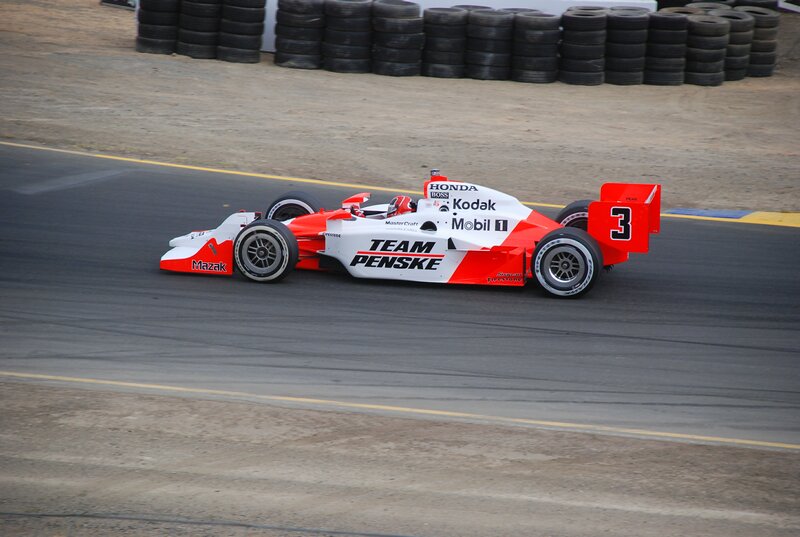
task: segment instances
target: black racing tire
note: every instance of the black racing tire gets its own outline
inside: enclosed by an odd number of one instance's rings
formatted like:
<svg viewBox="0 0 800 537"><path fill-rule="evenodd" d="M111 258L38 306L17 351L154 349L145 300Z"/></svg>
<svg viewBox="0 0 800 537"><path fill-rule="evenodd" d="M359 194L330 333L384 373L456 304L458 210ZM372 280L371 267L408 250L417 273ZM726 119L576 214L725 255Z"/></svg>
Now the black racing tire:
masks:
<svg viewBox="0 0 800 537"><path fill-rule="evenodd" d="M755 6L740 5L734 8L734 10L747 13L753 16L755 20L755 28L774 28L779 26L780 19L780 15L778 12L771 9Z"/></svg>
<svg viewBox="0 0 800 537"><path fill-rule="evenodd" d="M364 60L369 60L371 56L371 47L342 45L324 42L322 46L323 55L327 58L349 59Z"/></svg>
<svg viewBox="0 0 800 537"><path fill-rule="evenodd" d="M284 194L272 202L265 211L265 218L282 222L297 217L315 213L321 210L322 206L321 202L314 196L305 192L299 191L292 191Z"/></svg>
<svg viewBox="0 0 800 537"><path fill-rule="evenodd" d="M274 64L282 67L298 69L320 69L322 65L322 58L321 54L310 55L289 53L281 51L276 51L274 58Z"/></svg>
<svg viewBox="0 0 800 537"><path fill-rule="evenodd" d="M541 72L547 72L559 70L559 60L556 56L548 57L512 56L512 66L514 70Z"/></svg>
<svg viewBox="0 0 800 537"><path fill-rule="evenodd" d="M536 44L555 44L559 42L561 38L561 31L557 29L545 30L535 30L517 27L514 32L514 41Z"/></svg>
<svg viewBox="0 0 800 537"><path fill-rule="evenodd" d="M753 31L753 39L766 40L775 39L777 38L779 27L771 27L767 28L763 27L756 27Z"/></svg>
<svg viewBox="0 0 800 537"><path fill-rule="evenodd" d="M331 29L332 28L326 28L324 36L324 41L328 43L341 45L354 46L370 47L372 43L372 32L354 32Z"/></svg>
<svg viewBox="0 0 800 537"><path fill-rule="evenodd" d="M562 33L562 41L570 43L588 45L596 45L605 44L607 37L607 30L565 30Z"/></svg>
<svg viewBox="0 0 800 537"><path fill-rule="evenodd" d="M726 53L726 48L716 49L709 49L687 48L686 59L690 61L715 61L724 60Z"/></svg>
<svg viewBox="0 0 800 537"><path fill-rule="evenodd" d="M424 29L424 21L422 17L410 18L392 18L374 17L372 20L372 29L379 32L396 33L421 33Z"/></svg>
<svg viewBox="0 0 800 537"><path fill-rule="evenodd" d="M605 83L615 85L642 85L644 80L644 75L643 71L623 71L605 70Z"/></svg>
<svg viewBox="0 0 800 537"><path fill-rule="evenodd" d="M511 70L510 66L479 65L475 64L466 64L466 77L478 80L507 80L510 78Z"/></svg>
<svg viewBox="0 0 800 537"><path fill-rule="evenodd" d="M633 44L624 44L607 42L605 46L605 53L606 57L627 58L636 58L644 56L647 50L647 46L645 43Z"/></svg>
<svg viewBox="0 0 800 537"><path fill-rule="evenodd" d="M730 31L730 22L724 18L705 15L690 15L688 28L690 36L707 36L711 37L718 36L727 36Z"/></svg>
<svg viewBox="0 0 800 537"><path fill-rule="evenodd" d="M719 36L704 36L689 34L687 37L687 45L689 48L704 49L724 49L729 43L729 35Z"/></svg>
<svg viewBox="0 0 800 537"><path fill-rule="evenodd" d="M747 68L742 69L725 69L725 81L735 81L742 80L747 77Z"/></svg>
<svg viewBox="0 0 800 537"><path fill-rule="evenodd" d="M559 70L570 72L583 73L602 73L605 69L605 59L579 60L561 57L559 65Z"/></svg>
<svg viewBox="0 0 800 537"><path fill-rule="evenodd" d="M687 72L700 73L718 73L725 70L725 60L721 60L717 61L707 62L691 61L687 61L685 69Z"/></svg>
<svg viewBox="0 0 800 537"><path fill-rule="evenodd" d="M220 22L219 31L225 33L245 35L262 35L264 30L264 23L247 23L222 19Z"/></svg>
<svg viewBox="0 0 800 537"><path fill-rule="evenodd" d="M177 40L178 29L177 26L171 25L160 25L138 24L137 32L137 36L149 39L166 40Z"/></svg>
<svg viewBox="0 0 800 537"><path fill-rule="evenodd" d="M747 77L768 77L774 75L775 64L750 64L747 69Z"/></svg>
<svg viewBox="0 0 800 537"><path fill-rule="evenodd" d="M426 38L466 38L467 25L448 25L432 24L426 23L424 26L424 33L426 34Z"/></svg>
<svg viewBox="0 0 800 537"><path fill-rule="evenodd" d="M550 31L559 30L560 26L560 17L555 15L544 13L520 13L515 16L514 24L516 29L522 30L543 31Z"/></svg>
<svg viewBox="0 0 800 537"><path fill-rule="evenodd" d="M324 30L320 28L301 28L279 24L275 24L275 32L276 36L296 40L305 40L309 41L322 39L324 34Z"/></svg>
<svg viewBox="0 0 800 537"><path fill-rule="evenodd" d="M645 57L645 70L659 72L667 72L684 71L686 64L686 57L680 57L666 58L658 57Z"/></svg>
<svg viewBox="0 0 800 537"><path fill-rule="evenodd" d="M570 71L559 69L558 80L567 84L574 85L592 86L604 84L604 71L595 72Z"/></svg>
<svg viewBox="0 0 800 537"><path fill-rule="evenodd" d="M322 14L296 14L280 10L276 10L276 23L284 25L305 28L325 28L325 16Z"/></svg>
<svg viewBox="0 0 800 537"><path fill-rule="evenodd" d="M251 23L264 22L266 11L264 8L251 8L234 6L227 4L223 4L222 17L228 20Z"/></svg>
<svg viewBox="0 0 800 537"><path fill-rule="evenodd" d="M372 31L372 19L369 17L339 17L326 15L326 29L331 29L341 31L352 31L357 32Z"/></svg>
<svg viewBox="0 0 800 537"><path fill-rule="evenodd" d="M514 30L513 26L488 26L473 24L468 24L466 28L466 33L468 37L486 39L513 39Z"/></svg>
<svg viewBox="0 0 800 537"><path fill-rule="evenodd" d="M703 86L718 86L723 84L725 79L725 75L724 71L709 73L699 73L687 71L685 73L685 83L688 84Z"/></svg>
<svg viewBox="0 0 800 537"><path fill-rule="evenodd" d="M177 26L179 18L179 12L172 12L150 11L144 9L140 9L137 14L137 19L139 23L153 25L164 25Z"/></svg>
<svg viewBox="0 0 800 537"><path fill-rule="evenodd" d="M554 219L558 223L565 227L577 228L586 231L588 230L588 223L589 205L594 200L578 200L569 204L559 211Z"/></svg>
<svg viewBox="0 0 800 537"><path fill-rule="evenodd" d="M422 54L422 61L429 64L452 65L463 65L465 62L465 55L463 51L459 52L445 52L425 49Z"/></svg>
<svg viewBox="0 0 800 537"><path fill-rule="evenodd" d="M385 47L403 49L412 49L421 50L425 45L425 34L421 32L419 33L395 33L375 32L373 35L373 42L377 45Z"/></svg>
<svg viewBox="0 0 800 537"><path fill-rule="evenodd" d="M220 3L215 4L203 3L184 0L181 2L180 13L197 17L212 17L219 18L222 7Z"/></svg>
<svg viewBox="0 0 800 537"><path fill-rule="evenodd" d="M325 5L325 14L337 17L353 17L357 18L370 17L372 8L372 0L326 0Z"/></svg>
<svg viewBox="0 0 800 537"><path fill-rule="evenodd" d="M152 39L141 37L136 37L136 44L135 48L138 53L161 54L169 55L174 53L176 48L176 41L173 39L166 40L158 39Z"/></svg>
<svg viewBox="0 0 800 537"><path fill-rule="evenodd" d="M194 17L189 15L181 14L179 20L179 28L200 32L217 32L220 28L220 19L213 17Z"/></svg>
<svg viewBox="0 0 800 537"><path fill-rule="evenodd" d="M322 42L316 41L293 40L279 37L275 40L276 51L288 54L297 55L321 55L322 51Z"/></svg>
<svg viewBox="0 0 800 537"><path fill-rule="evenodd" d="M493 9L477 9L469 11L467 20L469 25L476 25L490 27L512 27L514 23L515 15L511 13Z"/></svg>
<svg viewBox="0 0 800 537"><path fill-rule="evenodd" d="M453 26L466 25L469 11L461 8L442 7L426 8L423 13L425 24L444 25L449 25Z"/></svg>
<svg viewBox="0 0 800 537"><path fill-rule="evenodd" d="M373 17L402 18L413 18L420 17L420 5L416 3L405 0L375 0L372 5L372 13Z"/></svg>
<svg viewBox="0 0 800 537"><path fill-rule="evenodd" d="M277 6L279 10L297 14L310 14L321 15L325 13L325 0L278 0Z"/></svg>
<svg viewBox="0 0 800 537"><path fill-rule="evenodd" d="M299 258L299 250L296 238L288 228L280 222L275 220L264 219L254 221L241 230L234 241L234 262L237 269L246 279L262 283L273 283L281 280L295 268Z"/></svg>
<svg viewBox="0 0 800 537"><path fill-rule="evenodd" d="M260 50L245 49L220 46L217 49L217 58L220 60L235 63L242 63L255 64L260 62L261 60Z"/></svg>
<svg viewBox="0 0 800 537"><path fill-rule="evenodd" d="M609 8L604 6L578 5L569 6L565 11L579 11L593 13L601 13L606 14L609 10Z"/></svg>
<svg viewBox="0 0 800 537"><path fill-rule="evenodd" d="M556 81L558 77L558 73L557 69L551 70L542 70L512 69L511 75L511 79L516 82L542 84L543 83L552 83Z"/></svg>
<svg viewBox="0 0 800 537"><path fill-rule="evenodd" d="M751 51L749 56L751 65L755 64L762 65L774 65L777 61L777 52L757 52Z"/></svg>
<svg viewBox="0 0 800 537"><path fill-rule="evenodd" d="M227 4L239 7L258 8L265 8L266 0L224 0L224 3ZM210 0L200 0L208 2Z"/></svg>
<svg viewBox="0 0 800 537"><path fill-rule="evenodd" d="M606 13L608 30L627 30L636 31L647 30L649 27L649 17L648 12L635 10L611 10Z"/></svg>
<svg viewBox="0 0 800 537"><path fill-rule="evenodd" d="M685 7L693 8L697 8L703 10L707 15L709 11L716 10L732 10L733 5L728 5L721 2L710 1L712 2L695 2L687 3Z"/></svg>
<svg viewBox="0 0 800 537"><path fill-rule="evenodd" d="M726 58L731 57L749 56L751 49L751 44L738 45L734 44L729 44L726 48Z"/></svg>
<svg viewBox="0 0 800 537"><path fill-rule="evenodd" d="M686 43L676 44L652 43L648 43L646 47L646 55L652 57L662 57L666 58L685 57L687 49Z"/></svg>
<svg viewBox="0 0 800 537"><path fill-rule="evenodd" d="M605 45L585 45L562 42L560 48L561 56L574 59L597 59L605 57Z"/></svg>
<svg viewBox="0 0 800 537"><path fill-rule="evenodd" d="M421 68L421 75L423 76L439 78L464 78L465 74L465 66L463 63L458 65L442 64L422 63Z"/></svg>
<svg viewBox="0 0 800 537"><path fill-rule="evenodd" d="M726 55L724 62L724 66L725 70L746 70L750 62L750 58L749 54L741 56L730 56Z"/></svg>
<svg viewBox="0 0 800 537"><path fill-rule="evenodd" d="M372 60L372 73L385 76L419 76L421 73L421 62L398 62L378 60Z"/></svg>
<svg viewBox="0 0 800 537"><path fill-rule="evenodd" d="M690 15L703 15L705 14L704 10L697 8L689 7L683 6L670 7L659 9L659 12L670 13L674 13L686 15L687 17Z"/></svg>
<svg viewBox="0 0 800 537"><path fill-rule="evenodd" d="M180 9L181 0L140 0L139 5L140 9L157 12L178 12Z"/></svg>
<svg viewBox="0 0 800 537"><path fill-rule="evenodd" d="M661 12L654 12L649 14L649 30L686 30L688 27L688 17L684 14L678 13L674 13L659 11Z"/></svg>
<svg viewBox="0 0 800 537"><path fill-rule="evenodd" d="M610 56L605 57L605 68L607 71L626 72L630 72L643 71L644 69L646 60L644 56L632 58L622 58Z"/></svg>
<svg viewBox="0 0 800 537"><path fill-rule="evenodd" d="M648 29L642 30L608 30L606 40L610 42L628 44L642 44L647 42L648 38Z"/></svg>
<svg viewBox="0 0 800 537"><path fill-rule="evenodd" d="M183 29L179 29L178 34L178 40L184 43L188 43L200 45L217 46L219 39L219 32L200 32Z"/></svg>
<svg viewBox="0 0 800 537"><path fill-rule="evenodd" d="M262 35L246 35L223 33L219 33L219 37L218 42L219 46L251 50L260 50L262 43Z"/></svg>
<svg viewBox="0 0 800 537"><path fill-rule="evenodd" d="M655 71L646 69L644 72L644 78L643 83L647 85L670 86L678 86L684 83L684 70L676 71Z"/></svg>
<svg viewBox="0 0 800 537"><path fill-rule="evenodd" d="M463 9L469 12L470 11L479 10L492 9L491 7L482 5L461 4L459 5L453 6L454 8Z"/></svg>
<svg viewBox="0 0 800 537"><path fill-rule="evenodd" d="M370 60L366 59L352 59L327 57L323 56L323 68L328 71L342 73L349 73L353 74L360 73L370 73L371 69Z"/></svg>
<svg viewBox="0 0 800 537"><path fill-rule="evenodd" d="M597 280L603 266L602 254L596 241L584 230L575 228L561 228L552 231L543 237L534 250L532 261L532 266L535 277L544 291L554 297L564 298L581 296L590 290Z"/></svg>
<svg viewBox="0 0 800 537"><path fill-rule="evenodd" d="M777 49L777 40L752 40L750 51L759 53L766 52L775 52Z"/></svg>
<svg viewBox="0 0 800 537"><path fill-rule="evenodd" d="M470 65L475 65L499 67L510 67L512 54L508 53L496 53L476 51L467 50L465 54L465 62Z"/></svg>
<svg viewBox="0 0 800 537"><path fill-rule="evenodd" d="M484 52L507 53L511 53L513 45L512 40L501 40L487 39L467 38L466 50L470 50Z"/></svg>
<svg viewBox="0 0 800 537"><path fill-rule="evenodd" d="M750 31L738 32L731 32L729 35L729 44L738 45L749 45L753 41L754 37L754 31Z"/></svg>
<svg viewBox="0 0 800 537"><path fill-rule="evenodd" d="M684 29L650 29L648 32L648 40L650 43L671 44L685 44L688 36L688 30Z"/></svg>
<svg viewBox="0 0 800 537"><path fill-rule="evenodd" d="M561 26L566 30L605 30L607 27L607 19L605 11L572 10L564 12L561 17Z"/></svg>
<svg viewBox="0 0 800 537"><path fill-rule="evenodd" d="M194 59L213 59L217 58L217 46L213 45L204 45L189 43L178 41L176 44L176 53L182 55L190 57Z"/></svg>
<svg viewBox="0 0 800 537"><path fill-rule="evenodd" d="M731 33L752 31L755 26L755 18L750 14L746 12L733 10L734 9L716 9L708 12L708 15L720 17L729 21Z"/></svg>
<svg viewBox="0 0 800 537"><path fill-rule="evenodd" d="M419 49L405 49L385 47L374 45L372 49L372 53L371 58L376 61L395 63L393 62L405 63L420 63L423 52ZM376 72L375 67L373 64L373 72ZM390 71L393 66L389 66Z"/></svg>
<svg viewBox="0 0 800 537"><path fill-rule="evenodd" d="M467 38L457 38L431 37L426 35L424 48L429 51L444 52L459 52L463 53L466 49Z"/></svg>
<svg viewBox="0 0 800 537"><path fill-rule="evenodd" d="M558 55L559 49L559 45L554 43L552 44L545 44L525 43L517 41L513 46L513 53L518 56L543 57L554 57Z"/></svg>

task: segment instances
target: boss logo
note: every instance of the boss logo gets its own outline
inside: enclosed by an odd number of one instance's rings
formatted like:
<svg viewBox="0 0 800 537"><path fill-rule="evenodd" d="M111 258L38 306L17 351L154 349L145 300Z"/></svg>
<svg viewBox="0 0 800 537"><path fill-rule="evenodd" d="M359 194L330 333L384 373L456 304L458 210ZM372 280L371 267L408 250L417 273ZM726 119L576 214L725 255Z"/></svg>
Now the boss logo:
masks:
<svg viewBox="0 0 800 537"><path fill-rule="evenodd" d="M449 194L450 193L446 192L433 191L429 193L429 197L432 199L449 199Z"/></svg>

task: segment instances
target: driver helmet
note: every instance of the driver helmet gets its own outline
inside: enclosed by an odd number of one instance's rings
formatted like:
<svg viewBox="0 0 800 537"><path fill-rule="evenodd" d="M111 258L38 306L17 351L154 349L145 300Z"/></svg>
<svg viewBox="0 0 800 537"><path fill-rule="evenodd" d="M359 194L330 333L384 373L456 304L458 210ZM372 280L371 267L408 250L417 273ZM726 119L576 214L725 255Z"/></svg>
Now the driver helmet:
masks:
<svg viewBox="0 0 800 537"><path fill-rule="evenodd" d="M387 218L403 214L414 212L416 209L416 205L409 196L397 196L393 198L389 204L387 212Z"/></svg>

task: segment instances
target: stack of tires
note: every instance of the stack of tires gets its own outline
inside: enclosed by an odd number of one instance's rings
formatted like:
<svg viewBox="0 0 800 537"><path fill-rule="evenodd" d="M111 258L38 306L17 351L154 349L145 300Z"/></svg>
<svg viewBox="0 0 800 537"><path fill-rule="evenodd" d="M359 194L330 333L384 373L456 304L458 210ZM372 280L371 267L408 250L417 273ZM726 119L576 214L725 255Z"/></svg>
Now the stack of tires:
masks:
<svg viewBox="0 0 800 537"><path fill-rule="evenodd" d="M178 31L180 0L140 0L140 8L137 15L138 22L136 44L136 48L138 52L158 54L170 54L175 53Z"/></svg>
<svg viewBox="0 0 800 537"><path fill-rule="evenodd" d="M725 58L729 40L730 22L723 18L706 15L690 15L688 29L685 83L703 86L719 86L725 81Z"/></svg>
<svg viewBox="0 0 800 537"><path fill-rule="evenodd" d="M324 11L325 4L324 0L278 0L278 8L276 12L276 34L274 63L279 66L291 68L306 69L319 69L322 65L322 43L326 21Z"/></svg>
<svg viewBox="0 0 800 537"><path fill-rule="evenodd" d="M463 78L465 74L466 30L468 13L466 9L456 7L450 8L427 8L423 11L425 43L422 57L421 75L440 78Z"/></svg>
<svg viewBox="0 0 800 537"><path fill-rule="evenodd" d="M607 32L605 66L605 82L617 85L633 85L642 84L644 79L645 58L649 24L649 15L647 10L611 8L607 15Z"/></svg>
<svg viewBox="0 0 800 537"><path fill-rule="evenodd" d="M176 49L176 53L198 59L216 59L220 24L221 0L197 0L193 1L183 0L180 7L178 38Z"/></svg>
<svg viewBox="0 0 800 537"><path fill-rule="evenodd" d="M560 17L550 14L531 12L516 13L514 25L514 36L511 79L518 82L535 83L552 83L557 79L559 63L558 58L558 46L561 34L560 27Z"/></svg>
<svg viewBox="0 0 800 537"><path fill-rule="evenodd" d="M725 63L725 81L743 80L747 75L751 45L753 37L754 19L750 14L730 9L709 10L708 14L728 20L730 24L729 42L726 48Z"/></svg>
<svg viewBox="0 0 800 537"><path fill-rule="evenodd" d="M676 86L684 83L688 32L688 18L686 14L670 11L671 7L667 9L649 14L649 26L645 60L644 83L649 85Z"/></svg>
<svg viewBox="0 0 800 537"><path fill-rule="evenodd" d="M326 25L323 42L323 67L329 71L344 73L367 73L371 72L372 26L371 14L372 8L372 0L325 0Z"/></svg>
<svg viewBox="0 0 800 537"><path fill-rule="evenodd" d="M221 29L217 51L217 58L224 61L239 63L256 63L260 62L261 39L264 27L265 7L265 0L223 0Z"/></svg>
<svg viewBox="0 0 800 537"><path fill-rule="evenodd" d="M603 84L605 77L605 50L607 19L606 10L602 8L597 10L577 9L570 9L563 13L561 19L561 24L563 28L561 46L561 56L558 79L566 84L587 85L598 85Z"/></svg>
<svg viewBox="0 0 800 537"><path fill-rule="evenodd" d="M424 46L425 39L423 19L420 15L420 8L419 4L404 0L375 0L372 6L373 42L372 57L372 72L379 75L396 76L415 76L421 73L422 50Z"/></svg>
<svg viewBox="0 0 800 537"><path fill-rule="evenodd" d="M737 6L734 11L750 14L755 20L753 37L747 70L747 76L754 77L763 77L772 76L777 62L777 36L780 20L780 14L776 11L756 6Z"/></svg>
<svg viewBox="0 0 800 537"><path fill-rule="evenodd" d="M702 11L706 14L713 10L721 10L719 9L731 10L735 4L735 0L728 0L724 2L722 1L716 2L718 1L697 2L687 3L685 7L698 9Z"/></svg>
<svg viewBox="0 0 800 537"><path fill-rule="evenodd" d="M515 13L489 9L474 9L468 13L467 36L467 48L465 57L467 77L482 80L507 80L510 76Z"/></svg>

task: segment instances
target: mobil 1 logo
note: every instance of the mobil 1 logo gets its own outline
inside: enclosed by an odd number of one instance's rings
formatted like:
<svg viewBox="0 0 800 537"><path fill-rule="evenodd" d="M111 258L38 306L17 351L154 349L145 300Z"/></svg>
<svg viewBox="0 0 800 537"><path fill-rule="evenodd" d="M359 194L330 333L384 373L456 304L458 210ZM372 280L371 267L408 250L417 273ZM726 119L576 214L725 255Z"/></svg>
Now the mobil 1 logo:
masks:
<svg viewBox="0 0 800 537"><path fill-rule="evenodd" d="M451 225L453 230L476 231L483 231L508 232L508 219L475 219L453 218Z"/></svg>

